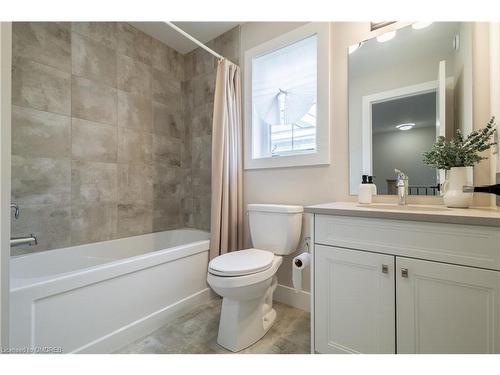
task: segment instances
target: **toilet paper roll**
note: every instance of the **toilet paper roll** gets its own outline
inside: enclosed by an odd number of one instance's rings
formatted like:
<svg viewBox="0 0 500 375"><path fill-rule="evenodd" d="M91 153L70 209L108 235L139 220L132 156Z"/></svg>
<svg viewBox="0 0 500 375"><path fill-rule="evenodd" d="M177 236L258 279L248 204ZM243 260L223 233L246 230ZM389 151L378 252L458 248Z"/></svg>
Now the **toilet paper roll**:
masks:
<svg viewBox="0 0 500 375"><path fill-rule="evenodd" d="M293 258L292 275L292 284L295 289L302 290L302 274L304 269L309 266L311 257L309 253L305 252Z"/></svg>

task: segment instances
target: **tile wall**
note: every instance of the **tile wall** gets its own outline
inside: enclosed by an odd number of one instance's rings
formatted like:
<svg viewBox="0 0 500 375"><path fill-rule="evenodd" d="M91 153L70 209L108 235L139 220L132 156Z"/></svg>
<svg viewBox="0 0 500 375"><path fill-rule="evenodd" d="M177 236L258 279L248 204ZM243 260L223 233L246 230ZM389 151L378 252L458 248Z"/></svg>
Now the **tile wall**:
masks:
<svg viewBox="0 0 500 375"><path fill-rule="evenodd" d="M13 23L12 143L12 200L19 202L22 211L19 220L13 220L12 235L37 234L39 246L14 249L14 254L51 249L190 226L208 229L210 153L209 129L211 124L215 62L206 52L203 60L210 60L211 74L198 79L206 86L200 87L190 69L189 78L185 80L185 66L191 58L180 54L164 44L126 23ZM200 120L198 116L203 118L204 139L195 123ZM206 111L201 114L185 113L186 108ZM196 98L196 107L186 103ZM200 178L202 174L204 187L199 189ZM201 197L194 199L194 194L202 193Z"/></svg>

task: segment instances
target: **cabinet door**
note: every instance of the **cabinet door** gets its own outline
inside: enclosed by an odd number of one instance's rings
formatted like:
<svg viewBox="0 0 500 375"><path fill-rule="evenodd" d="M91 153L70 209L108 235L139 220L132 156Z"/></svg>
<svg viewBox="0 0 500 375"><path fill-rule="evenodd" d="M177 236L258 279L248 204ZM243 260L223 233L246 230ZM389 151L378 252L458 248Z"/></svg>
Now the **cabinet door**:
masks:
<svg viewBox="0 0 500 375"><path fill-rule="evenodd" d="M500 287L500 272L447 264L396 257L397 321L397 353L500 353L499 319Z"/></svg>
<svg viewBox="0 0 500 375"><path fill-rule="evenodd" d="M394 256L385 255L327 246L315 245L315 307L315 350L320 353L395 353L395 307Z"/></svg>

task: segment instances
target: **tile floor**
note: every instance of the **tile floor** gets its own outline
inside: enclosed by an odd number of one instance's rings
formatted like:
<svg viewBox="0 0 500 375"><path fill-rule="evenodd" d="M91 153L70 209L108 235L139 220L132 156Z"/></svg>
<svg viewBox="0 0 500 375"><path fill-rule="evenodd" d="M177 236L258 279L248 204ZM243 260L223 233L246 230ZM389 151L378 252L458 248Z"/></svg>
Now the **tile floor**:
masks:
<svg viewBox="0 0 500 375"><path fill-rule="evenodd" d="M217 344L217 338L219 318L222 299L214 298L209 303L199 306L150 334L126 346L117 352L127 354L165 353L176 354L205 354L232 353ZM254 354L310 354L310 314L301 310L275 302L274 307L277 312L277 321L265 336L252 346L240 352Z"/></svg>

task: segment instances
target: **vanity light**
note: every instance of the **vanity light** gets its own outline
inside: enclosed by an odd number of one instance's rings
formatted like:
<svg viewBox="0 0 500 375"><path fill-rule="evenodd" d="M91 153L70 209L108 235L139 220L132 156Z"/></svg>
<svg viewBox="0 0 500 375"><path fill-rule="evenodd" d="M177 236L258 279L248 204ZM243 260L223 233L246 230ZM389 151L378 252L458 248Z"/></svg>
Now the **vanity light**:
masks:
<svg viewBox="0 0 500 375"><path fill-rule="evenodd" d="M395 30L393 31L387 32L376 37L377 41L381 43L386 42L392 39L396 36L396 32Z"/></svg>
<svg viewBox="0 0 500 375"><path fill-rule="evenodd" d="M412 28L416 30L425 28L431 25L434 22L416 22L412 24Z"/></svg>
<svg viewBox="0 0 500 375"><path fill-rule="evenodd" d="M397 125L396 124L396 128L400 130L404 131L412 129L415 125L415 123L405 123Z"/></svg>

